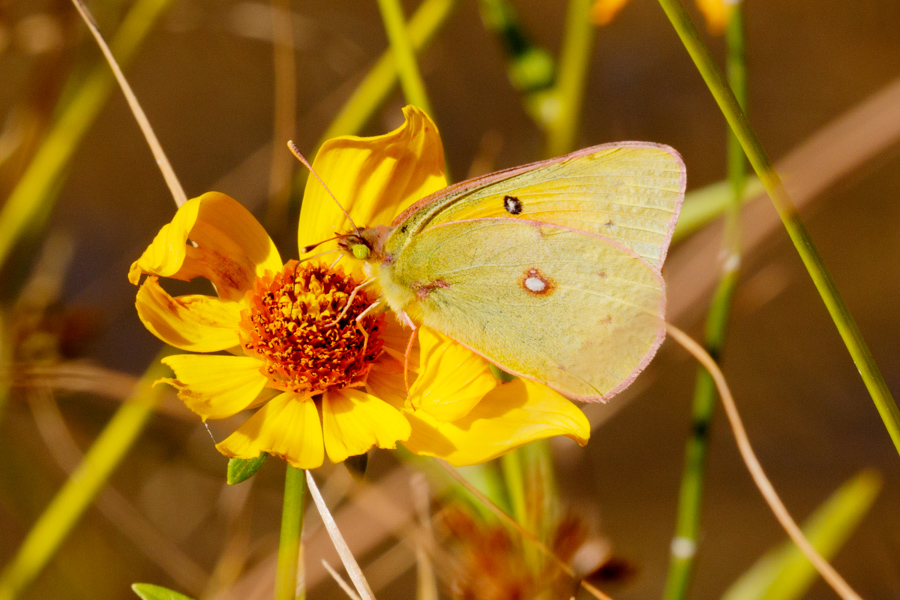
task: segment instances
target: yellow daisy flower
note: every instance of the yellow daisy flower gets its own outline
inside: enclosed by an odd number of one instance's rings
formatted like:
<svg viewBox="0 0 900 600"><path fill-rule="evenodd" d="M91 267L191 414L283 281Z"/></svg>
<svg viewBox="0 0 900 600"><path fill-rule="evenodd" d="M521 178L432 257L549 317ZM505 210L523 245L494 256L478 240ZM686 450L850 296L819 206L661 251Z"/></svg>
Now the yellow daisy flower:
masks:
<svg viewBox="0 0 900 600"><path fill-rule="evenodd" d="M186 202L130 269L129 280L136 284L147 275L136 296L137 313L149 331L168 344L191 353L164 358L176 376L164 381L174 386L185 405L205 420L228 417L246 409L259 409L235 432L216 446L226 457L253 458L264 452L281 456L298 469L320 467L326 454L335 463L374 447L394 448L399 441L416 454L441 457L456 465L482 463L523 444L555 435L566 435L583 445L589 437L589 424L577 406L545 386L520 380L504 384L493 378L487 361L438 333L421 327L407 363L405 357L410 335L391 313L366 312L377 299L370 289L356 289L364 278L356 260L331 259L331 265L321 259L283 262L275 246L256 219L235 200L214 191ZM407 106L403 126L377 138L341 137L324 143L312 166L359 225L387 224L413 202L446 186L443 152L437 128L421 110ZM306 189L298 233L300 249L351 229L346 218L317 180L311 177ZM199 295L170 296L159 283L159 277L189 280L202 276L214 284L218 297ZM320 245L317 253L337 248L334 241Z"/></svg>

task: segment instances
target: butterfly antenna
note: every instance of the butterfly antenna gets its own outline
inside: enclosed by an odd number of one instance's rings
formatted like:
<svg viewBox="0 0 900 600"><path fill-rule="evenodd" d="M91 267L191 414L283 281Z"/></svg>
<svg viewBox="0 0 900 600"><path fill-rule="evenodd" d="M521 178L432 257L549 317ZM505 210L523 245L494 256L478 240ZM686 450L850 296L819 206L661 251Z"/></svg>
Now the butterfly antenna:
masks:
<svg viewBox="0 0 900 600"><path fill-rule="evenodd" d="M305 254L311 251L320 245L327 242L339 239L346 236L342 235L339 235L305 246L299 248L300 254Z"/></svg>
<svg viewBox="0 0 900 600"><path fill-rule="evenodd" d="M316 178L344 214L353 227L357 234L361 232L354 222L347 211L321 178L313 169L309 162L304 157L295 143L291 139L287 143L288 147L292 153Z"/></svg>

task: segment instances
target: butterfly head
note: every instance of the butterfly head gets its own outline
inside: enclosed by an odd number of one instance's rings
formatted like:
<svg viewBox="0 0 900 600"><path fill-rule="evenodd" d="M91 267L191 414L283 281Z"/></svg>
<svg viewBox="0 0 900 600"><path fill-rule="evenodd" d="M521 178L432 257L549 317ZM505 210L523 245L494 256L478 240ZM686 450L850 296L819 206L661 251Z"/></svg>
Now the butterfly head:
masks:
<svg viewBox="0 0 900 600"><path fill-rule="evenodd" d="M384 244L393 229L394 228L382 225L369 228L362 228L357 231L338 236L338 244L343 251L360 260L369 261L383 261L385 257L384 252Z"/></svg>

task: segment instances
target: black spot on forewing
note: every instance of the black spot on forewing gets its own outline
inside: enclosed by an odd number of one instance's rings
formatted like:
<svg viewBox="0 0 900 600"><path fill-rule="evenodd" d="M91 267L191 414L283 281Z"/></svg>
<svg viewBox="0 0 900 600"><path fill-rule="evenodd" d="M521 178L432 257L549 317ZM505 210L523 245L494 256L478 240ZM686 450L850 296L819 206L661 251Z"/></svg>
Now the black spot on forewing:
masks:
<svg viewBox="0 0 900 600"><path fill-rule="evenodd" d="M521 213L523 209L523 205L522 201L518 198L510 195L505 195L503 201L505 210L509 213L513 215L517 215Z"/></svg>

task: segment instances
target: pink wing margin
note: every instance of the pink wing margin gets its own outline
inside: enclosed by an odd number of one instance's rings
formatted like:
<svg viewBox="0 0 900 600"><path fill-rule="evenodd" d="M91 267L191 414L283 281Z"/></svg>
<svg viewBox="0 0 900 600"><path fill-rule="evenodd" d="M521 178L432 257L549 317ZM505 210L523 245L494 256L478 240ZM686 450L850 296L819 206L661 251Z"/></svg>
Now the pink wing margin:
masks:
<svg viewBox="0 0 900 600"><path fill-rule="evenodd" d="M564 161L611 149L659 149L672 156L679 167L679 195L669 222L660 257L658 270L660 270L665 260L683 202L686 186L686 168L680 153L670 146L652 142L624 141L597 145L579 150L566 155L498 171L451 185L419 200L410 206L395 218L392 225L396 226L421 209L449 195L456 195L501 181L520 174Z"/></svg>

